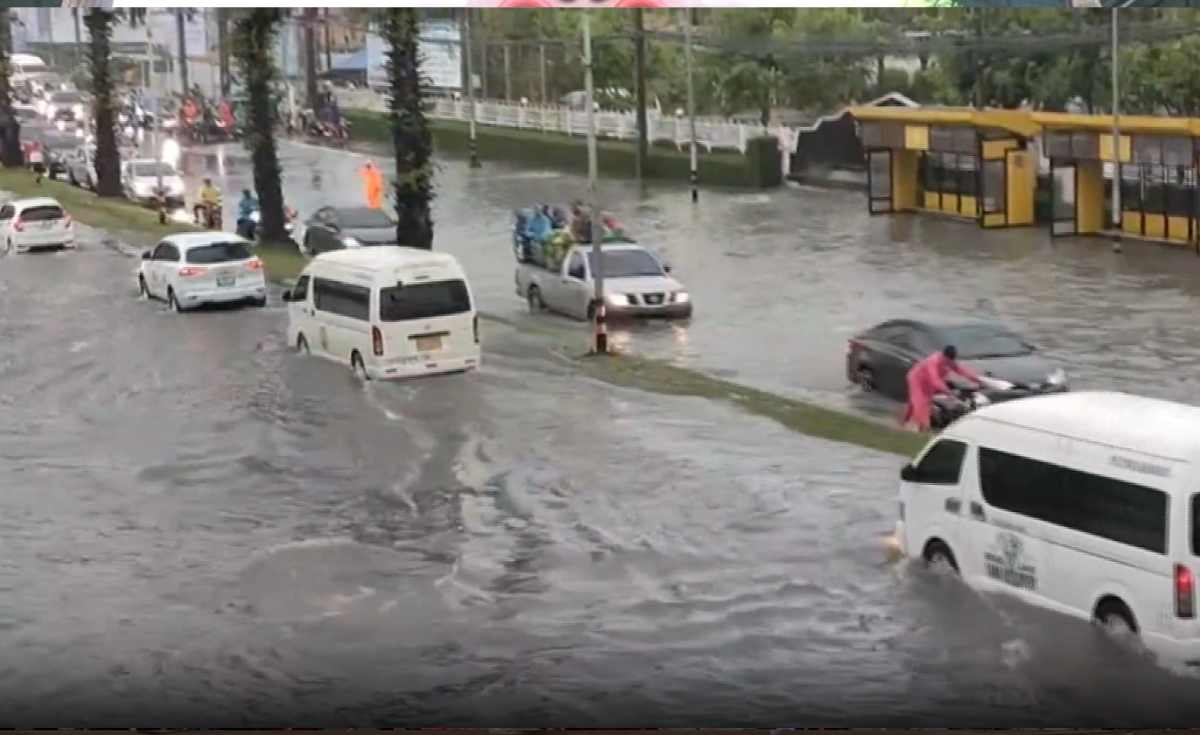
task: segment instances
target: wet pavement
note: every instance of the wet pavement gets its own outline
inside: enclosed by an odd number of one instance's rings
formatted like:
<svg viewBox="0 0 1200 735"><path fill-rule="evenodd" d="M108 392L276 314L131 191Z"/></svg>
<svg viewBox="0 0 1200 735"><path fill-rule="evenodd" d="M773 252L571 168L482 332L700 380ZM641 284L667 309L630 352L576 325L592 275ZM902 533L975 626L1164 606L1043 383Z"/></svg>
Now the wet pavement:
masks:
<svg viewBox="0 0 1200 735"><path fill-rule="evenodd" d="M485 322L485 368L472 375L363 387L336 365L295 356L283 344L285 314L279 306L178 315L134 297L134 261L82 227L79 253L0 257L0 520L4 553L0 560L0 725L61 726L155 722L164 726L445 724L621 726L937 725L1182 725L1196 722L1195 679L1173 675L1115 649L1088 626L966 590L952 580L886 560L882 540L893 524L898 458L815 440L705 400L648 395L587 381L547 353L541 339ZM1195 296L1183 287L1185 259L1157 251L1114 258L1093 244L1030 244L1019 256L959 225L864 218L853 195L814 191L719 195L707 192L699 211L671 188L624 207L612 182L604 196L639 231L652 233L701 306L690 326L645 325L626 336L630 347L764 385L839 397L843 333L895 310L984 298L1061 356L1096 350L1075 372L1095 381L1172 361L1188 342L1182 325L1159 330L1153 351L1137 335L1136 324L1157 325ZM537 322L512 292L509 209L531 199L574 196L577 178L489 166L473 178L454 160L439 171L438 245L465 260L484 309ZM286 144L285 191L301 212L324 201L353 203L355 158ZM1105 291L1082 286L1089 270L1106 282L1142 290L1116 328L1105 328ZM1018 292L1038 288L1037 305L1073 293L1056 332ZM920 238L962 231L962 245L918 247ZM1151 276L1150 258L1178 264L1172 276ZM833 284L836 269L857 273L858 287ZM240 188L234 155L223 189ZM316 170L321 194L304 194Z"/></svg>

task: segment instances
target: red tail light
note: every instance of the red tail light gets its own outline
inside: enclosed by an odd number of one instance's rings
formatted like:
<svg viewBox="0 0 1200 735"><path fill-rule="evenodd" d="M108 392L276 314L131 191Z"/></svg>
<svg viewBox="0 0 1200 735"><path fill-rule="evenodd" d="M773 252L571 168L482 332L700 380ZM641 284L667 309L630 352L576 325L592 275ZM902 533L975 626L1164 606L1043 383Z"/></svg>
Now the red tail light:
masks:
<svg viewBox="0 0 1200 735"><path fill-rule="evenodd" d="M1191 619L1195 617L1195 581L1191 570L1186 566L1178 564L1175 566L1174 579L1176 617L1183 619Z"/></svg>
<svg viewBox="0 0 1200 735"><path fill-rule="evenodd" d="M257 258L254 258L247 262L246 267L250 270L260 270L264 267L262 261Z"/></svg>
<svg viewBox="0 0 1200 735"><path fill-rule="evenodd" d="M383 335L378 327L372 327L372 331L373 351L375 356L383 356L384 352Z"/></svg>
<svg viewBox="0 0 1200 735"><path fill-rule="evenodd" d="M206 273L206 270L202 268L188 266L180 269L179 276L184 277L195 277L200 276Z"/></svg>
<svg viewBox="0 0 1200 735"><path fill-rule="evenodd" d="M20 232L24 232L24 224L19 217L14 220L12 226L13 230Z"/></svg>
<svg viewBox="0 0 1200 735"><path fill-rule="evenodd" d="M479 318L477 314L473 318L473 323L474 341L477 345L480 343L479 326Z"/></svg>

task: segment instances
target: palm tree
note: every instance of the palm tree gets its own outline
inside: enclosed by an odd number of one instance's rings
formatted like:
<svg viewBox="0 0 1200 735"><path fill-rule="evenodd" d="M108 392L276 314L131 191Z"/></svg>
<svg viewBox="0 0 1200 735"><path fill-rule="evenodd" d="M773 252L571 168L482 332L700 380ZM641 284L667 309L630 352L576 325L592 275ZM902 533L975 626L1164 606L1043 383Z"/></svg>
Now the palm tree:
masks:
<svg viewBox="0 0 1200 735"><path fill-rule="evenodd" d="M430 206L433 198L432 173L432 137L422 104L420 61L418 53L418 27L416 10L411 8L393 8L385 11L382 20L382 34L388 47L386 68L391 91L389 103L396 164L395 197L398 242L423 249L432 249L433 225Z"/></svg>
<svg viewBox="0 0 1200 735"><path fill-rule="evenodd" d="M122 197L120 177L120 156L116 136L116 125L113 96L114 84L111 63L110 35L114 17L113 12L94 7L88 12L85 21L90 36L89 57L91 74L96 144L96 193L103 197Z"/></svg>
<svg viewBox="0 0 1200 735"><path fill-rule="evenodd" d="M276 33L283 14L279 9L257 8L241 12L234 21L233 50L249 101L247 123L244 144L252 154L254 183L260 204L261 216L260 230L263 241L280 243L287 242L284 217L280 167L274 134L277 112L275 83L278 73L274 57Z"/></svg>
<svg viewBox="0 0 1200 735"><path fill-rule="evenodd" d="M10 83L9 52L11 40L11 20L10 11L6 8L0 8L0 161L6 167L20 167L24 164L19 135L20 126L13 110Z"/></svg>

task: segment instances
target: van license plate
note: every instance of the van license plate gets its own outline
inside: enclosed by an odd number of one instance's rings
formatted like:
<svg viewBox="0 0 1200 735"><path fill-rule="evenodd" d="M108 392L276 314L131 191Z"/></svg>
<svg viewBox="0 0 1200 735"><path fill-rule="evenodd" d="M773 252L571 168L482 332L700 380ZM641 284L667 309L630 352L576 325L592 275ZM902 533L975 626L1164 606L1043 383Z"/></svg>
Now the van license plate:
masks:
<svg viewBox="0 0 1200 735"><path fill-rule="evenodd" d="M416 338L416 346L418 351L423 352L439 351L442 347L442 340L440 336L427 336Z"/></svg>
<svg viewBox="0 0 1200 735"><path fill-rule="evenodd" d="M236 280L234 276L218 276L216 282L219 287L224 287L233 286Z"/></svg>

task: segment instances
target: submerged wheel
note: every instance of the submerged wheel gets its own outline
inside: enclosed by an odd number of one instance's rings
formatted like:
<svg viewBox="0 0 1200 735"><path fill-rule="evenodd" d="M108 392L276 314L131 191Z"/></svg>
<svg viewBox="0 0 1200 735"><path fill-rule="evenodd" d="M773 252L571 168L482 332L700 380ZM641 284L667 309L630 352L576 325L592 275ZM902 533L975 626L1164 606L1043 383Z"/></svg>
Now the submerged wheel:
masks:
<svg viewBox="0 0 1200 735"><path fill-rule="evenodd" d="M176 313L182 313L184 310L178 301L172 288L168 288L168 306L170 310Z"/></svg>
<svg viewBox="0 0 1200 735"><path fill-rule="evenodd" d="M934 571L944 570L957 574L959 570L955 557L949 547L943 542L939 540L933 540L926 545L923 556L927 566Z"/></svg>
<svg viewBox="0 0 1200 735"><path fill-rule="evenodd" d="M540 312L546 309L545 303L542 299L539 287L535 285L531 285L528 290L527 299L529 306L531 312Z"/></svg>
<svg viewBox="0 0 1200 735"><path fill-rule="evenodd" d="M356 351L352 353L351 360L351 365L354 375L364 382L369 381L370 377L366 370L364 361L360 354Z"/></svg>
<svg viewBox="0 0 1200 735"><path fill-rule="evenodd" d="M306 338L303 334L300 334L297 339L296 344L296 352L307 355L311 353Z"/></svg>
<svg viewBox="0 0 1200 735"><path fill-rule="evenodd" d="M1100 627L1105 634L1119 641L1128 641L1138 636L1139 630L1133 615L1125 603L1118 599L1109 597L1105 599L1097 606L1093 619L1094 623Z"/></svg>
<svg viewBox="0 0 1200 735"><path fill-rule="evenodd" d="M144 276L139 275L138 280L138 296L142 299L149 299L150 296Z"/></svg>
<svg viewBox="0 0 1200 735"><path fill-rule="evenodd" d="M857 370L857 382L863 392L874 392L876 389L875 377L873 372L869 367L863 366Z"/></svg>

